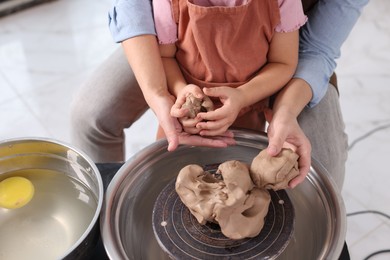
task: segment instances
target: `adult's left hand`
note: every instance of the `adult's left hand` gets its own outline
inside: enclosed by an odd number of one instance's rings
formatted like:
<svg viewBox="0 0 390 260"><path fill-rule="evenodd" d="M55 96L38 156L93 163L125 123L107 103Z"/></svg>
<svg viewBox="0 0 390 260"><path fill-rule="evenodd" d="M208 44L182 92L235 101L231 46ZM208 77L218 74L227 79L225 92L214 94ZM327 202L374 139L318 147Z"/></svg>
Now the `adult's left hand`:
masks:
<svg viewBox="0 0 390 260"><path fill-rule="evenodd" d="M272 110L266 108L265 113L266 118L269 123L267 131L269 142L267 149L268 155L275 156L280 153L283 147L293 149L299 156L298 162L300 174L292 180L290 181L289 185L290 189L295 187L302 182L303 182L309 171L311 163L311 146L310 142L300 127L296 118L289 111L279 110L277 113L273 114Z"/></svg>

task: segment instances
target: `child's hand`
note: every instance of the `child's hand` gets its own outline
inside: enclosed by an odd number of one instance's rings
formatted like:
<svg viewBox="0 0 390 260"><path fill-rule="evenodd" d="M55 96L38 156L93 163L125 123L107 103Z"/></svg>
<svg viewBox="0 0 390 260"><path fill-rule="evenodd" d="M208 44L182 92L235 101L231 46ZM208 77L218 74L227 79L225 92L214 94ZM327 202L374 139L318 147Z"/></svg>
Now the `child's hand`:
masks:
<svg viewBox="0 0 390 260"><path fill-rule="evenodd" d="M220 98L219 99L222 104L222 106L213 111L205 113L199 113L196 117L200 119L196 126L200 130L199 134L205 136L211 136L220 135L226 132L229 127L233 124L242 108L244 107L244 98L243 94L241 90L237 88L227 87L215 87L213 88L204 88L203 91L207 96Z"/></svg>
<svg viewBox="0 0 390 260"><path fill-rule="evenodd" d="M201 131L195 127L202 119L196 117L192 117L190 112L188 108L183 108L183 106L186 102L186 98L191 94L195 97L201 99L205 96L201 89L197 86L193 84L189 84L184 87L178 94L175 104L171 107L171 116L178 118L178 119L182 125L184 131L190 134L197 134Z"/></svg>

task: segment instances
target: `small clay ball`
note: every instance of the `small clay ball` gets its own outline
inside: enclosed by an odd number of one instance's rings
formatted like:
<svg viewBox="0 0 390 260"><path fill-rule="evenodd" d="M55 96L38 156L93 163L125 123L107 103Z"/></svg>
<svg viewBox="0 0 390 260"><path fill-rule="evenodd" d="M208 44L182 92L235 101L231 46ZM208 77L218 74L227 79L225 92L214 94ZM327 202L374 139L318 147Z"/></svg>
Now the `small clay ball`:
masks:
<svg viewBox="0 0 390 260"><path fill-rule="evenodd" d="M190 94L186 97L186 101L182 106L182 108L187 108L188 110L187 117L191 118L195 118L198 113L201 112L206 112L214 110L214 106L212 101L211 100L208 96L204 96L202 99L198 98L191 94Z"/></svg>

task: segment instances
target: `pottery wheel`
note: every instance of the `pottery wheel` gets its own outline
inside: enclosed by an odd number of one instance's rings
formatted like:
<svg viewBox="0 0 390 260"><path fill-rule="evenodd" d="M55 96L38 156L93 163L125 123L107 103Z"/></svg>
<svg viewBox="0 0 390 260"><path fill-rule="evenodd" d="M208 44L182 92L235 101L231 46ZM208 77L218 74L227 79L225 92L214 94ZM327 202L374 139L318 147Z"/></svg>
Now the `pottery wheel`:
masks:
<svg viewBox="0 0 390 260"><path fill-rule="evenodd" d="M289 241L292 236L294 224L294 212L292 204L287 194L284 190L274 191L270 189L271 200L268 212L265 218L265 223L263 228L259 235L253 238L234 240L225 237L220 230L219 225L212 223L201 225L182 202L175 190L175 184L176 178L165 187L159 195L154 206L152 219L154 232L157 240L162 248L168 255L174 259L270 259L276 258L287 246Z"/></svg>

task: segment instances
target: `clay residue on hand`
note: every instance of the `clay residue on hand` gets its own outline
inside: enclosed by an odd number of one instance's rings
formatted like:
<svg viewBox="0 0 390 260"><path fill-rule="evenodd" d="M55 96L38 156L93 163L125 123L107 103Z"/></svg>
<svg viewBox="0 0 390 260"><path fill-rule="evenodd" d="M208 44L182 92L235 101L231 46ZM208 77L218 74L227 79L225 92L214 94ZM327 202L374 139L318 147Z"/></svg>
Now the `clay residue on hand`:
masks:
<svg viewBox="0 0 390 260"><path fill-rule="evenodd" d="M284 189L288 188L288 183L294 178L299 175L298 162L299 155L294 152L290 149L283 149L278 155L273 157L269 155L265 149L259 153L253 160L250 167L251 178L257 187L262 188L277 190Z"/></svg>
<svg viewBox="0 0 390 260"><path fill-rule="evenodd" d="M187 116L190 118L195 118L198 113L201 112L206 112L214 110L214 106L212 101L211 100L208 96L204 96L203 98L198 98L191 94L189 94L186 98L186 102L182 105L182 109L183 108L189 109L188 110Z"/></svg>
<svg viewBox="0 0 390 260"><path fill-rule="evenodd" d="M232 239L239 239L247 237L253 237L259 234L264 224L264 218L267 214L270 201L270 193L266 190L255 187L250 177L249 168L246 164L234 160L222 163L219 167L216 174L211 174L198 165L188 165L181 170L176 181L176 190L182 201L196 218L200 224L206 224L207 221L218 223L224 235Z"/></svg>

